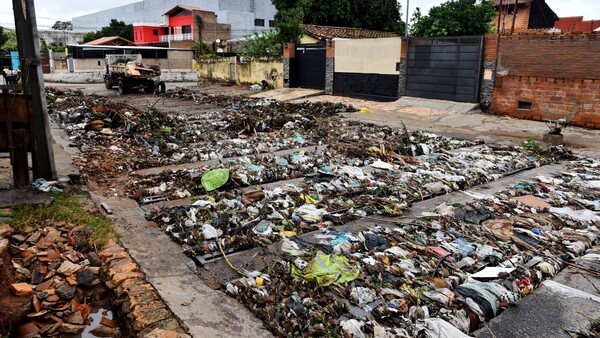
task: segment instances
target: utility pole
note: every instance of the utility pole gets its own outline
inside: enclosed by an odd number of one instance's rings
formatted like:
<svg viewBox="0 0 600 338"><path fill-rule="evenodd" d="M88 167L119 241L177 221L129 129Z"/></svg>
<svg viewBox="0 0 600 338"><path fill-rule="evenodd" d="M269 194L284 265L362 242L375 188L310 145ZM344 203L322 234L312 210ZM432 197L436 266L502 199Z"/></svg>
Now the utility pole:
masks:
<svg viewBox="0 0 600 338"><path fill-rule="evenodd" d="M18 46L22 66L21 73L23 77L22 82L24 89L24 93L32 96L32 109L33 149L32 158L34 179L43 178L50 180L56 178L56 173L46 100L41 63L40 46L34 4L34 0L12 0Z"/></svg>
<svg viewBox="0 0 600 338"><path fill-rule="evenodd" d="M405 37L408 38L409 36L409 4L410 0L407 0L406 11L405 31Z"/></svg>

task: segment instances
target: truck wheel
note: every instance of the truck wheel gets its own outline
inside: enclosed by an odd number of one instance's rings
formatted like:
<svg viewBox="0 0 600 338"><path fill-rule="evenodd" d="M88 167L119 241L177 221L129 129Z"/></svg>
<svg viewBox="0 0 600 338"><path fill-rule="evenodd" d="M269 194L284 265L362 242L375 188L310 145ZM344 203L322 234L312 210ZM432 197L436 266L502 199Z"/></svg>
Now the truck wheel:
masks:
<svg viewBox="0 0 600 338"><path fill-rule="evenodd" d="M166 85L163 81L159 82L158 87L157 89L159 93L165 93L166 89Z"/></svg>
<svg viewBox="0 0 600 338"><path fill-rule="evenodd" d="M120 95L121 94L127 94L129 92L129 88L127 84L124 80L119 80L118 87Z"/></svg>
<svg viewBox="0 0 600 338"><path fill-rule="evenodd" d="M104 79L104 81L106 89L110 89L109 90L113 88L113 85L112 80L109 76L105 76Z"/></svg>
<svg viewBox="0 0 600 338"><path fill-rule="evenodd" d="M146 86L144 86L144 92L149 94L154 92L155 88L155 86L154 81L151 80L147 82Z"/></svg>

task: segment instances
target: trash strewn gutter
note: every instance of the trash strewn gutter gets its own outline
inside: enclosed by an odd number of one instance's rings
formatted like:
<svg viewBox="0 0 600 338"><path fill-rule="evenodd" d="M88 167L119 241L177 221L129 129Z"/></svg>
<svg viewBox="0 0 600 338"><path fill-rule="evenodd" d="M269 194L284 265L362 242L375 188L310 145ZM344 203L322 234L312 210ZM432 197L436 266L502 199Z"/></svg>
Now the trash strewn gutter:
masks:
<svg viewBox="0 0 600 338"><path fill-rule="evenodd" d="M402 227L383 226L395 221L414 203L493 181L523 171L559 161L575 159L566 147L543 148L533 141L516 148L448 138L424 132L343 121L335 114L355 110L345 105L317 103L293 104L202 95L180 90L166 95L205 107L201 113L160 113L149 108L145 111L96 97L56 94L51 100L52 109L83 154L78 163L88 181L105 186L107 193L131 197L152 208L147 217L161 226L197 262L221 255L242 278L225 285L226 290L253 311L276 335L383 336L387 333L409 337L425 333L434 337L440 332L453 336L467 334L528 294L544 280L553 275L598 243L597 195L598 163L580 158L570 164L570 172L522 183L466 205L445 204ZM246 271L227 260L228 254L279 243L281 251L264 271ZM373 220L360 232L340 231L349 220Z"/></svg>

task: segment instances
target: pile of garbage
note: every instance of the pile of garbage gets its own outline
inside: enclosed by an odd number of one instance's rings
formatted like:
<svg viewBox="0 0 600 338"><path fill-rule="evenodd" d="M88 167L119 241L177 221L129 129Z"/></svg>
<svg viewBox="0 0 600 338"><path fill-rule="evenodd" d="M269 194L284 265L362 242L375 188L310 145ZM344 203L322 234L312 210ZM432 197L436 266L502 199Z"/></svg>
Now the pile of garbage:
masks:
<svg viewBox="0 0 600 338"><path fill-rule="evenodd" d="M24 299L26 306L22 307L26 315L20 326L16 327L13 333L19 337L30 337L35 335L44 337L68 334L79 334L85 331L97 337L117 337L122 336L116 321L109 310L112 306L108 302L108 290L102 281L101 259L92 251L82 249L81 244L87 235L84 229L70 229L67 224L53 224L25 235L14 233L14 229L4 223L0 227L0 269L3 273L10 265L16 274L3 275L4 283L10 283L11 296L3 296L4 301L11 302L10 297L18 297L17 303ZM5 303L1 305L7 312L1 316L11 314L12 306Z"/></svg>
<svg viewBox="0 0 600 338"><path fill-rule="evenodd" d="M212 111L192 114L164 113L155 110L151 104L143 110L121 103L116 104L104 97L83 95L79 92L64 92L49 90L47 94L49 111L56 121L60 123L68 134L73 146L77 147L85 154L77 163L82 169L84 179L110 186L115 177L137 169L223 158L290 149L301 146L319 145L321 134L317 133L300 136L295 129L311 130L320 125L320 121L343 111L353 111L352 107L339 104L283 104L272 101L261 101L220 96L200 96L200 98L227 108L216 108Z"/></svg>
<svg viewBox="0 0 600 338"><path fill-rule="evenodd" d="M375 215L400 216L412 203L495 180L519 170L535 167L569 154L562 149L557 149L552 158L540 153L533 155L513 147L477 145L476 151L472 148L444 151L417 156L400 155L381 146L355 152L356 158L349 158L331 148L313 151L293 152L286 155L268 155L234 159L225 164L217 163L199 168L163 172L158 175L145 177L131 182L132 194L142 203L193 197L193 201L184 205L155 208L147 217L158 224L192 256L218 253L222 249L229 252L272 243L282 235L289 237L333 225L338 225L362 217ZM453 140L435 135L426 138L419 132L412 132L409 139L421 138L420 149L442 149L444 145L453 144ZM456 141L458 145L472 145L468 143Z"/></svg>
<svg viewBox="0 0 600 338"><path fill-rule="evenodd" d="M477 151L444 152L417 157L400 157L402 164L383 162L376 156L348 161L345 157L326 151L316 155L292 153L288 157L264 156L260 162L244 161L229 164L229 168L214 169L209 167L164 173L141 181L134 181L135 185L164 183L136 192L141 201L155 202L160 199L174 199L194 196L194 202L184 206L154 208L148 218L157 223L192 256L219 253L219 240L227 252L273 243L283 234L288 237L371 215L398 216L413 203L497 179L517 170L538 165L542 158L533 158L514 149L480 146ZM284 179L289 181L278 182L268 187L261 187L256 184ZM303 178L294 182L288 179Z"/></svg>
<svg viewBox="0 0 600 338"><path fill-rule="evenodd" d="M586 271L600 274L600 204L600 162L588 158L569 163L567 170L552 177L538 176L532 181L522 182L492 195L480 195L475 202L465 204L441 205L417 219L403 220L403 224L392 226L372 222L371 227L359 232L345 232L342 227L325 227L313 234L288 238L281 234L281 254L263 271L240 271L246 276L225 285L227 292L244 304L277 336L406 337L468 337L469 333L531 293L547 279L555 275L566 266L574 266Z"/></svg>

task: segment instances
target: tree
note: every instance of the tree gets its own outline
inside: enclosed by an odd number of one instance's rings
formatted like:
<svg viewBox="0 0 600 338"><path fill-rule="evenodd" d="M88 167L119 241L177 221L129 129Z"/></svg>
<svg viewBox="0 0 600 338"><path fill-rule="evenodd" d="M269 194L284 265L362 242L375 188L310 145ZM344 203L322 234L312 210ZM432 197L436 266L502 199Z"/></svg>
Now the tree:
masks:
<svg viewBox="0 0 600 338"><path fill-rule="evenodd" d="M491 0L450 0L438 6L432 7L426 16L422 15L418 7L412 18L411 36L420 37L461 36L482 35L491 32L492 28L492 20L496 13Z"/></svg>
<svg viewBox="0 0 600 338"><path fill-rule="evenodd" d="M56 21L52 27L50 28L53 30L62 30L71 31L73 30L73 26L71 21Z"/></svg>
<svg viewBox="0 0 600 338"><path fill-rule="evenodd" d="M276 24L275 27L277 31L280 43L291 42L299 43L303 32L302 24L307 3L313 0L272 0L273 5L276 7L277 11L275 17Z"/></svg>
<svg viewBox="0 0 600 338"><path fill-rule="evenodd" d="M5 43L8 38L5 32L4 33L4 29L1 25L0 28L0 46L1 46Z"/></svg>
<svg viewBox="0 0 600 338"><path fill-rule="evenodd" d="M301 23L310 24L359 28L393 32L400 34L404 34L405 24L401 21L400 6L396 0L331 0L327 1L311 0L271 0L277 10L276 19L276 27L283 42L297 42L302 34Z"/></svg>
<svg viewBox="0 0 600 338"><path fill-rule="evenodd" d="M16 33L14 31L10 31L8 32L3 32L3 36L5 36L1 39L5 42L0 46L0 50L4 52L14 51L18 49Z"/></svg>
<svg viewBox="0 0 600 338"><path fill-rule="evenodd" d="M303 12L302 8L291 8L277 12L284 18L277 20L275 26L277 33L279 43L283 43L290 42L299 43L303 32L302 24Z"/></svg>
<svg viewBox="0 0 600 338"><path fill-rule="evenodd" d="M394 0L372 0L368 1L360 0L339 0L321 1L313 0L305 12L304 22L312 24L334 26L361 28L382 31L395 32L402 35L404 31L404 24L401 19L400 6L398 2Z"/></svg>
<svg viewBox="0 0 600 338"><path fill-rule="evenodd" d="M276 31L268 31L260 34L256 32L251 36L246 36L245 49L241 56L248 57L255 57L276 56L280 56L282 52L282 46L279 40L278 35Z"/></svg>
<svg viewBox="0 0 600 338"><path fill-rule="evenodd" d="M119 21L115 19L111 19L109 26L102 27L99 31L86 33L83 37L83 43L89 42L103 37L115 36L119 36L128 40L133 41L134 39L133 28L133 24L126 24L122 21Z"/></svg>

